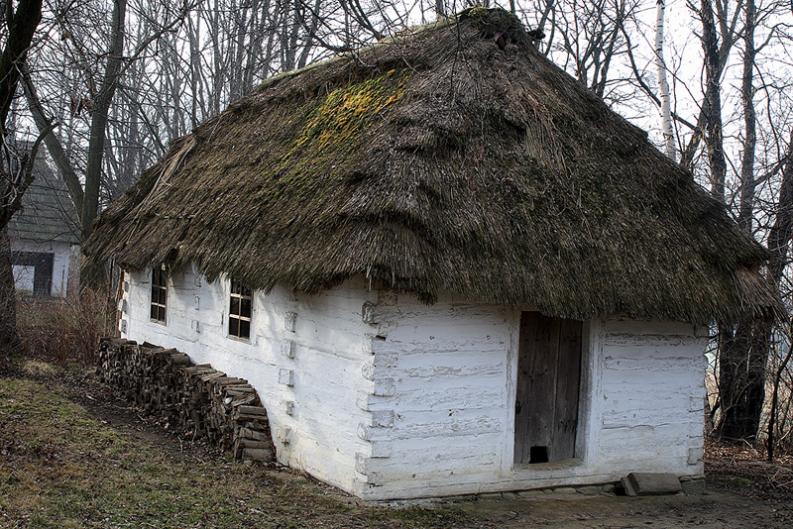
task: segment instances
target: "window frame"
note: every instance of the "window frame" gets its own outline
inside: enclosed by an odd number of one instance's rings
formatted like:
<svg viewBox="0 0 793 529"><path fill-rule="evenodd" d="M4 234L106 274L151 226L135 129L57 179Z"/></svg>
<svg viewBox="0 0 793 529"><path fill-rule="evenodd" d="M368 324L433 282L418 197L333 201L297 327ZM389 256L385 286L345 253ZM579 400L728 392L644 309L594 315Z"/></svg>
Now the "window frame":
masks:
<svg viewBox="0 0 793 529"><path fill-rule="evenodd" d="M168 274L165 266L161 265L158 267L152 267L150 297L150 307L149 314L151 322L163 325L167 325L168 278ZM162 297L158 296L155 302L155 289L159 292ZM155 307L157 312L156 317L152 315Z"/></svg>
<svg viewBox="0 0 793 529"><path fill-rule="evenodd" d="M253 322L253 305L254 291L239 281L232 278L229 283L229 293L228 297L229 301L228 320L226 327L226 333L228 338L245 342L250 342ZM247 324L247 334L243 334L242 329L246 326L242 324ZM236 334L233 330L232 325L236 324ZM248 311L244 310L246 300ZM234 307L236 302L236 313Z"/></svg>

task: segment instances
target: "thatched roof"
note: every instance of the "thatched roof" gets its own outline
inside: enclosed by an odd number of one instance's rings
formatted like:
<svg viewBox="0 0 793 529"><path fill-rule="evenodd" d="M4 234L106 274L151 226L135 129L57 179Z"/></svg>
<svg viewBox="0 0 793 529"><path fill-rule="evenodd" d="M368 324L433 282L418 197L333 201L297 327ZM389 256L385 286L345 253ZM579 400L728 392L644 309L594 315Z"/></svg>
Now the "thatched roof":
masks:
<svg viewBox="0 0 793 529"><path fill-rule="evenodd" d="M443 291L478 302L530 303L546 313L576 317L613 314L703 322L772 303L757 271L766 255L761 247L740 233L721 205L647 141L647 134L608 109L598 98L535 50L518 20L502 10L473 9L453 23L424 28L362 50L356 57L338 58L269 81L174 144L168 154L102 215L86 251L98 260L113 256L131 270L166 261L178 266L192 261L211 278L227 273L263 290L282 282L312 293L361 274L380 285L413 291L429 302Z"/></svg>
<svg viewBox="0 0 793 529"><path fill-rule="evenodd" d="M12 217L8 227L8 233L11 241L31 241L40 243L63 242L74 245L79 243L79 226L77 213L64 181L52 168L43 153L40 151L34 162L33 173L34 179L23 196L21 209ZM23 146L29 150L29 145Z"/></svg>

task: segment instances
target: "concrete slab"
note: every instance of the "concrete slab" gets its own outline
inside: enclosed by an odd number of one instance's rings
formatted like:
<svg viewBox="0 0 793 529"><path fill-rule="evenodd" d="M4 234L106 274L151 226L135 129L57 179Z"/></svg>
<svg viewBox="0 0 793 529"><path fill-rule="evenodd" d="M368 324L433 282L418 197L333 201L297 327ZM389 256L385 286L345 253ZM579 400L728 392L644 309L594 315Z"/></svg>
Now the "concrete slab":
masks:
<svg viewBox="0 0 793 529"><path fill-rule="evenodd" d="M630 473L626 477L622 478L621 482L627 496L641 496L654 495L675 494L681 492L682 488L679 480L677 476L673 474L663 473Z"/></svg>

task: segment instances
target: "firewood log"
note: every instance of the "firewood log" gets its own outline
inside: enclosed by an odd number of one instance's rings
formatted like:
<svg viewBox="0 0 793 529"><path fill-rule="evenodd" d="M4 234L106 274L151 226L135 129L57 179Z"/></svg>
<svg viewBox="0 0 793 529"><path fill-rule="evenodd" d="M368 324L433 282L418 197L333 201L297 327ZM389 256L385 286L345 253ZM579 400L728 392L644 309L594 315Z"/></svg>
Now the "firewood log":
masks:
<svg viewBox="0 0 793 529"><path fill-rule="evenodd" d="M245 379L229 376L207 364L193 365L188 355L171 348L165 348L146 343L139 345L132 341L120 339L102 339L99 346L97 368L100 380L110 386L117 395L136 404L148 413L167 419L169 426L185 432L192 432L194 439L204 438L221 450L232 450L237 459L270 462L274 460L274 448L271 438L267 412L254 388Z"/></svg>

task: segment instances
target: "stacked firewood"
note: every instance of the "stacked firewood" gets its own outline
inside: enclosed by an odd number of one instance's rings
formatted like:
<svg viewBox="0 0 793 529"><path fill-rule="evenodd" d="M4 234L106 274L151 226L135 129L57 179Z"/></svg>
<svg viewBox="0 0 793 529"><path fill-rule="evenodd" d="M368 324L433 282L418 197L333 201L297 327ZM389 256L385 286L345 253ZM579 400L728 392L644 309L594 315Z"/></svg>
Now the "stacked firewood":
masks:
<svg viewBox="0 0 793 529"><path fill-rule="evenodd" d="M274 460L274 450L266 411L255 390L245 379L228 376L206 364L194 365L186 354L145 343L140 345L135 342L121 339L103 339L100 344L98 369L101 379L113 388L114 393L153 414L167 417L169 423L193 435L194 439L204 438L222 450L232 451L236 459L269 462Z"/></svg>

